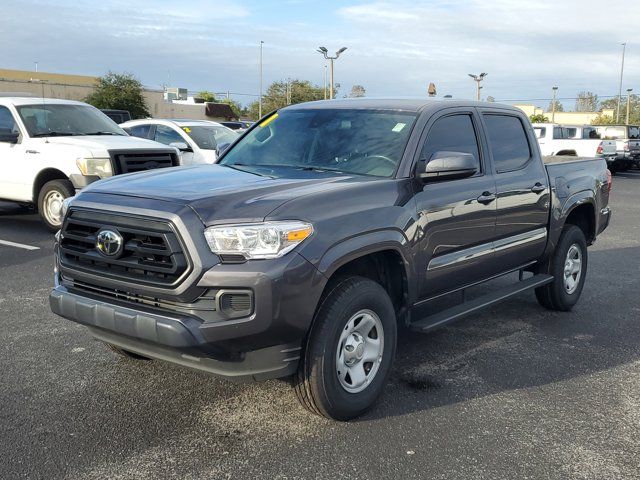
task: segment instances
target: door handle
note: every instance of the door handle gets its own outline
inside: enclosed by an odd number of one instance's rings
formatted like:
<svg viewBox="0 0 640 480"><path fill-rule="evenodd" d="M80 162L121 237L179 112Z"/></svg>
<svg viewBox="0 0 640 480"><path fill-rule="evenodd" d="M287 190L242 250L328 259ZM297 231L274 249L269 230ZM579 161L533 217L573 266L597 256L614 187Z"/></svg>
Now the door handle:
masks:
<svg viewBox="0 0 640 480"><path fill-rule="evenodd" d="M541 193L546 190L547 187L543 185L539 182L537 182L531 189L532 192L537 194Z"/></svg>
<svg viewBox="0 0 640 480"><path fill-rule="evenodd" d="M477 201L480 203L485 204L485 205L490 203L496 199L496 195L493 193L488 191L484 191L478 198L477 196Z"/></svg>

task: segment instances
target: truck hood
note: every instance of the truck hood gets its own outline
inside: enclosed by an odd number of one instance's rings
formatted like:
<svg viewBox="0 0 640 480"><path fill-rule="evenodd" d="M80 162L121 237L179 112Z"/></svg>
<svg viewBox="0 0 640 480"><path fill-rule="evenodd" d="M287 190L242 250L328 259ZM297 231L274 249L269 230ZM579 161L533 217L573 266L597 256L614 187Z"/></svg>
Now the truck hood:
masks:
<svg viewBox="0 0 640 480"><path fill-rule="evenodd" d="M197 166L154 170L146 172L117 176L94 183L81 192L137 197L175 202L191 207L199 216L205 225L220 223L261 221L271 212L288 201L318 192L347 188L353 183L361 184L368 181L367 177L292 170L287 172L287 178L263 176L220 165L201 165Z"/></svg>
<svg viewBox="0 0 640 480"><path fill-rule="evenodd" d="M95 135L97 136L71 136L49 137L46 140L49 144L84 148L89 150L94 157L105 157L107 150L134 150L138 149L151 150L157 149L166 151L167 149L172 148L151 140L128 136Z"/></svg>

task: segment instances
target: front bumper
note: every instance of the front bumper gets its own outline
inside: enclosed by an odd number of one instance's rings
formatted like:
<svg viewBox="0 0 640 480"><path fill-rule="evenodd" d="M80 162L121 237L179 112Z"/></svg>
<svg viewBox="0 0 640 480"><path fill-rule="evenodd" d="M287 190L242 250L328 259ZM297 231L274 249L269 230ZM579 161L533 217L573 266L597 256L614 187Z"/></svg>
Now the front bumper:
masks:
<svg viewBox="0 0 640 480"><path fill-rule="evenodd" d="M200 328L201 324L196 319L188 317L173 317L139 309L135 309L122 305L110 304L103 301L69 292L65 286L57 285L50 294L50 305L53 312L65 318L90 327L92 335L100 340L116 345L122 348L148 357L167 361L207 372L234 380L262 380L290 375L295 372L300 354L300 342L281 344L239 354L235 358L219 359L220 352L204 337Z"/></svg>

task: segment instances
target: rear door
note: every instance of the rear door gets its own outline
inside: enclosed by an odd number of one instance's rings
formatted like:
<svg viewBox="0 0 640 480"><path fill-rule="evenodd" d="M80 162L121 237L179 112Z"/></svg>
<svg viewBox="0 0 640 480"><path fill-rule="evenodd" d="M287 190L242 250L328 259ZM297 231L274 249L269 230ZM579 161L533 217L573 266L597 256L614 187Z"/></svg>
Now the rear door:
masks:
<svg viewBox="0 0 640 480"><path fill-rule="evenodd" d="M492 240L495 234L496 205L495 198L495 185L480 132L479 117L475 109L448 109L431 118L421 136L417 162L427 162L437 151L473 153L478 163L478 174L467 178L427 183L415 182L415 197L420 231L418 272L422 272L420 286L420 298L424 299L485 278L491 268Z"/></svg>
<svg viewBox="0 0 640 480"><path fill-rule="evenodd" d="M495 268L502 271L514 268L539 258L545 249L549 214L549 185L547 173L535 144L535 137L528 121L516 112L489 108L480 110L495 176L497 195L496 228L494 245L495 251Z"/></svg>

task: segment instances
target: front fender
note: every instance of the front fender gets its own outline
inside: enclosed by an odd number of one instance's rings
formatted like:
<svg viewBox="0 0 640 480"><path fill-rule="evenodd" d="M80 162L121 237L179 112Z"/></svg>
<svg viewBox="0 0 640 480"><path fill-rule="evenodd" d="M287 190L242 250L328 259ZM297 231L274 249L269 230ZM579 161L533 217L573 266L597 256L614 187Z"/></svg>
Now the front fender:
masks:
<svg viewBox="0 0 640 480"><path fill-rule="evenodd" d="M398 253L401 257L407 279L409 299L413 301L417 294L417 283L415 279L415 273L412 268L410 243L406 236L400 231L395 229L380 230L362 233L339 242L331 246L320 259L316 267L325 285L328 280L339 268L356 259L367 255L387 250L392 250Z"/></svg>

